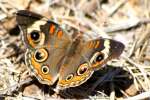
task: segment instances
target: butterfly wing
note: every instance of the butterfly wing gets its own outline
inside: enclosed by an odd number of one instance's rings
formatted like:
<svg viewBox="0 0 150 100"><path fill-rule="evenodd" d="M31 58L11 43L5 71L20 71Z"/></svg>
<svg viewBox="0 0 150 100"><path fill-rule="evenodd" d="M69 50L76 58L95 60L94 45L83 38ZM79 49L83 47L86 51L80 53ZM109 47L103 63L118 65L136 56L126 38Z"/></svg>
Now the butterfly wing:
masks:
<svg viewBox="0 0 150 100"><path fill-rule="evenodd" d="M124 48L124 45L121 43L117 41L109 39L100 38L98 39L97 39L86 42L78 40L77 40L72 44L72 48L64 60L64 62L60 70L60 75L57 88L59 89L63 89L65 88L78 86L88 80L94 71L100 69L107 61L117 57L121 54Z"/></svg>
<svg viewBox="0 0 150 100"><path fill-rule="evenodd" d="M89 41L83 41L83 39L77 38L75 41L71 42L67 34L55 23L51 21L48 21L47 19L40 15L35 13L23 10L17 12L17 21L21 28L23 32L23 36L24 42L27 48L26 57L26 64L39 80L43 83L49 84L51 85L55 82L59 74L59 79L57 87L61 89L70 87L74 87L79 85L83 83L88 79L89 79L93 72L98 69L109 60L113 58L118 57L122 52L124 48L123 44L117 41L106 39L101 38Z"/></svg>
<svg viewBox="0 0 150 100"><path fill-rule="evenodd" d="M27 48L26 57L25 56L27 66L28 66L31 72L38 78L41 83L52 85L56 81L59 75L59 71L62 59L64 58L66 50L67 49L69 44L70 44L70 39L68 35L59 27L59 25L53 22L48 20L44 17L38 14L25 10L21 10L19 11L18 11L16 15L17 15L16 19L22 31L22 36L25 44Z"/></svg>

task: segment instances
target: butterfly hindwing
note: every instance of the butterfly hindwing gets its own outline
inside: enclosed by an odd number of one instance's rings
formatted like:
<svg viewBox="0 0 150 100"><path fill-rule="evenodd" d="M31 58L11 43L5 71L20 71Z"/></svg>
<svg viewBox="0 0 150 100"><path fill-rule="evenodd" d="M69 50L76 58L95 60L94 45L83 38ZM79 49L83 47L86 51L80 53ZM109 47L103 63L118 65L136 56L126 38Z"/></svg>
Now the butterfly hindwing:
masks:
<svg viewBox="0 0 150 100"><path fill-rule="evenodd" d="M86 42L81 40L76 47L74 45L75 48L70 51L63 64L61 67L60 71L60 75L58 83L58 88L61 89L69 87L73 87L81 85L83 83L88 80L94 71L100 69L107 61L117 57L121 54L124 48L124 45L121 43L117 41L109 39L100 38L98 39L97 39L89 41ZM76 40L73 44L73 45L76 44L77 41Z"/></svg>

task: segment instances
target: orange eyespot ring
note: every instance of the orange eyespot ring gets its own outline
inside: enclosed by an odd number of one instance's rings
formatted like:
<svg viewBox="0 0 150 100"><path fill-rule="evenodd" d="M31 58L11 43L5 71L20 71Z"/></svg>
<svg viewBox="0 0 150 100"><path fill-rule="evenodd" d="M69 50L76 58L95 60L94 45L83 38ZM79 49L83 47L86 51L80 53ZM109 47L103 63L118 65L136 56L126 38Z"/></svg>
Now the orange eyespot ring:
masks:
<svg viewBox="0 0 150 100"><path fill-rule="evenodd" d="M38 30L33 30L30 34L30 38L33 42L37 42L36 43L40 41L41 37L41 32L37 31Z"/></svg>
<svg viewBox="0 0 150 100"><path fill-rule="evenodd" d="M49 69L48 66L42 66L42 73L44 74L48 74L49 73Z"/></svg>
<svg viewBox="0 0 150 100"><path fill-rule="evenodd" d="M37 49L34 54L34 57L35 61L39 62L43 62L47 60L48 56L48 53L46 49L42 48L38 49Z"/></svg>
<svg viewBox="0 0 150 100"><path fill-rule="evenodd" d="M77 74L80 75L81 75L87 72L88 68L89 67L87 63L83 63L85 64L80 65L77 71Z"/></svg>
<svg viewBox="0 0 150 100"><path fill-rule="evenodd" d="M68 81L72 79L73 78L73 74L69 74L66 78L66 81Z"/></svg>
<svg viewBox="0 0 150 100"><path fill-rule="evenodd" d="M90 61L92 64L97 64L101 62L105 59L105 54L101 52L96 52L93 56Z"/></svg>

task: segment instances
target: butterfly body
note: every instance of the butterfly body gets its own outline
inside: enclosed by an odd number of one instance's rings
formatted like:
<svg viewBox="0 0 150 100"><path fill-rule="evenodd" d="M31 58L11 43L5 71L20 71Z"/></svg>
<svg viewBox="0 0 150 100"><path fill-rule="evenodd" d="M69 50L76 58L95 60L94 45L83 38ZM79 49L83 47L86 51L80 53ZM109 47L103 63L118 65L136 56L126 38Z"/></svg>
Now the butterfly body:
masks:
<svg viewBox="0 0 150 100"><path fill-rule="evenodd" d="M114 40L102 38L92 39L94 40L89 40L85 39L83 35L80 33L75 33L75 35L72 39L68 33L63 30L59 25L52 21L51 21L40 15L26 10L21 10L17 12L17 17L16 17L18 24L20 27L22 31L22 36L27 49L26 54L25 61L26 59L26 64L29 68L31 73L38 78L39 81L44 84L52 85L58 80L57 86L60 90L61 89L78 86L82 84L90 78L94 71L100 69L105 63L113 58L119 57L119 56L122 52L124 48L124 45L120 42Z"/></svg>

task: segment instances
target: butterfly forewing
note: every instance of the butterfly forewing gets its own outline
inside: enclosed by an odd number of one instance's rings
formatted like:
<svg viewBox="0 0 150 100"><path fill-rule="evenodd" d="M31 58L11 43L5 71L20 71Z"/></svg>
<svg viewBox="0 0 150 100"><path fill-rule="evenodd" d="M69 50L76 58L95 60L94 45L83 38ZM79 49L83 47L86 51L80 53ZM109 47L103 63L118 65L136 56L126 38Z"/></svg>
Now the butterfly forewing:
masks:
<svg viewBox="0 0 150 100"><path fill-rule="evenodd" d="M24 42L27 48L26 59L26 61L27 65L32 73L43 83L52 85L57 79L59 75L59 70L61 63L62 60L65 55L66 50L69 46L70 42L70 38L69 37L59 26L59 25L51 21L47 20L42 16L38 14L29 11L23 10L17 12L17 16L16 19L20 27L23 32L23 34L22 34Z"/></svg>

